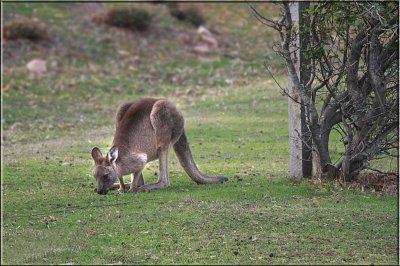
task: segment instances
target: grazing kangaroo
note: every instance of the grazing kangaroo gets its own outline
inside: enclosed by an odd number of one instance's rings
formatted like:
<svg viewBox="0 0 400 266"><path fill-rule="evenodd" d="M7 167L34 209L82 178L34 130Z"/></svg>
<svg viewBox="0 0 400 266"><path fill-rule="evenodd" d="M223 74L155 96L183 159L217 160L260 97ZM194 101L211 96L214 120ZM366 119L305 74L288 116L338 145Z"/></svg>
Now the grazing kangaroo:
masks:
<svg viewBox="0 0 400 266"><path fill-rule="evenodd" d="M215 183L225 182L229 179L223 176L213 177L207 176L201 173L197 167L193 159L184 130L184 120L182 115L173 104L165 100L161 99L146 98L135 102L126 103L119 106L116 115L116 131L114 136L113 145L106 157L103 157L101 152L98 147L93 148L91 155L95 163L93 174L96 181L96 186L95 190L99 194L106 194L111 189L118 185L113 183L119 178L119 192L122 192L129 187L129 192L138 192L149 191L156 189L164 188L169 186L168 173L168 151L171 144L181 165L188 175L198 184ZM144 185L143 175L142 172L147 162L152 161L159 158L159 175L158 182L151 184ZM123 179L123 175L132 174L131 183L125 185Z"/></svg>

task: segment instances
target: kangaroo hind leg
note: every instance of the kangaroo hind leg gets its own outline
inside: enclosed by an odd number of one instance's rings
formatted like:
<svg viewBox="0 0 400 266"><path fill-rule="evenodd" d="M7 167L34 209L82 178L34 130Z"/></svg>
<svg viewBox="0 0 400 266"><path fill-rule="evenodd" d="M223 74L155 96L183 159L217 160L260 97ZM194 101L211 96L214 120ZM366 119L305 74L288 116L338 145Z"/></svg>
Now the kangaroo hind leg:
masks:
<svg viewBox="0 0 400 266"><path fill-rule="evenodd" d="M150 117L151 123L155 131L158 151L160 151L160 149L164 149L175 143L179 139L183 132L184 126L184 120L182 114L178 111L174 105L164 100L158 100L154 105Z"/></svg>
<svg viewBox="0 0 400 266"><path fill-rule="evenodd" d="M158 179L159 180L155 183L144 185L141 186L136 189L136 191L143 192L148 192L155 189L159 189L169 187L168 168L168 148L163 148L165 149L160 149L158 154L159 158L159 167L160 173Z"/></svg>
<svg viewBox="0 0 400 266"><path fill-rule="evenodd" d="M168 167L168 153L169 147L179 139L183 132L184 121L182 114L178 111L174 105L164 100L159 100L154 105L150 117L151 123L155 132L157 153L159 160L159 168L160 172L158 182L156 183L145 185L139 188L138 191L149 191L155 189L164 188L169 186Z"/></svg>

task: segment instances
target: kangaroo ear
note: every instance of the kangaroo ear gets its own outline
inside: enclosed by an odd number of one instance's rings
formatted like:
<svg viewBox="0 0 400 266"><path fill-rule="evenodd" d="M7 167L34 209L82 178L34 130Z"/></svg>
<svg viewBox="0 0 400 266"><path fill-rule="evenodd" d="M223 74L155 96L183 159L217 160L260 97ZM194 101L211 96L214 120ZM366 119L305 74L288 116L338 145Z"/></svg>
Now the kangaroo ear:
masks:
<svg viewBox="0 0 400 266"><path fill-rule="evenodd" d="M91 153L93 160L94 158L95 164L99 164L100 158L102 158L102 154L99 148L95 147L96 148L93 148Z"/></svg>
<svg viewBox="0 0 400 266"><path fill-rule="evenodd" d="M114 163L117 160L118 156L118 148L115 146L113 146L110 150L107 155L108 160L110 163Z"/></svg>

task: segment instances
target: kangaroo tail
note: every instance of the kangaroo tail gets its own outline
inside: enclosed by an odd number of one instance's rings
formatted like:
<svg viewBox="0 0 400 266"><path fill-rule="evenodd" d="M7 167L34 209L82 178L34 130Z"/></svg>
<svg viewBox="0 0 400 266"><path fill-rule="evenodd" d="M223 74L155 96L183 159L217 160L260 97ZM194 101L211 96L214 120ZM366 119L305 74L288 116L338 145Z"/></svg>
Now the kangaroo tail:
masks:
<svg viewBox="0 0 400 266"><path fill-rule="evenodd" d="M185 133L184 131L178 140L173 147L179 161L181 165L186 172L191 178L194 181L199 184L218 183L227 182L228 178L224 176L218 176L214 177L205 175L200 172L195 163L192 156Z"/></svg>

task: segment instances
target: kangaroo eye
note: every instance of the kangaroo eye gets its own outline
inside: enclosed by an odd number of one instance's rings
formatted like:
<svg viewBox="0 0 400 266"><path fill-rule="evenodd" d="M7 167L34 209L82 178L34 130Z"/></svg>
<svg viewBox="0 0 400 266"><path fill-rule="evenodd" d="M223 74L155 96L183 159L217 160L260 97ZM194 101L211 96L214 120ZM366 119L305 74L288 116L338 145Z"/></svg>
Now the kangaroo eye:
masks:
<svg viewBox="0 0 400 266"><path fill-rule="evenodd" d="M108 174L107 174L103 176L103 179L108 179Z"/></svg>

